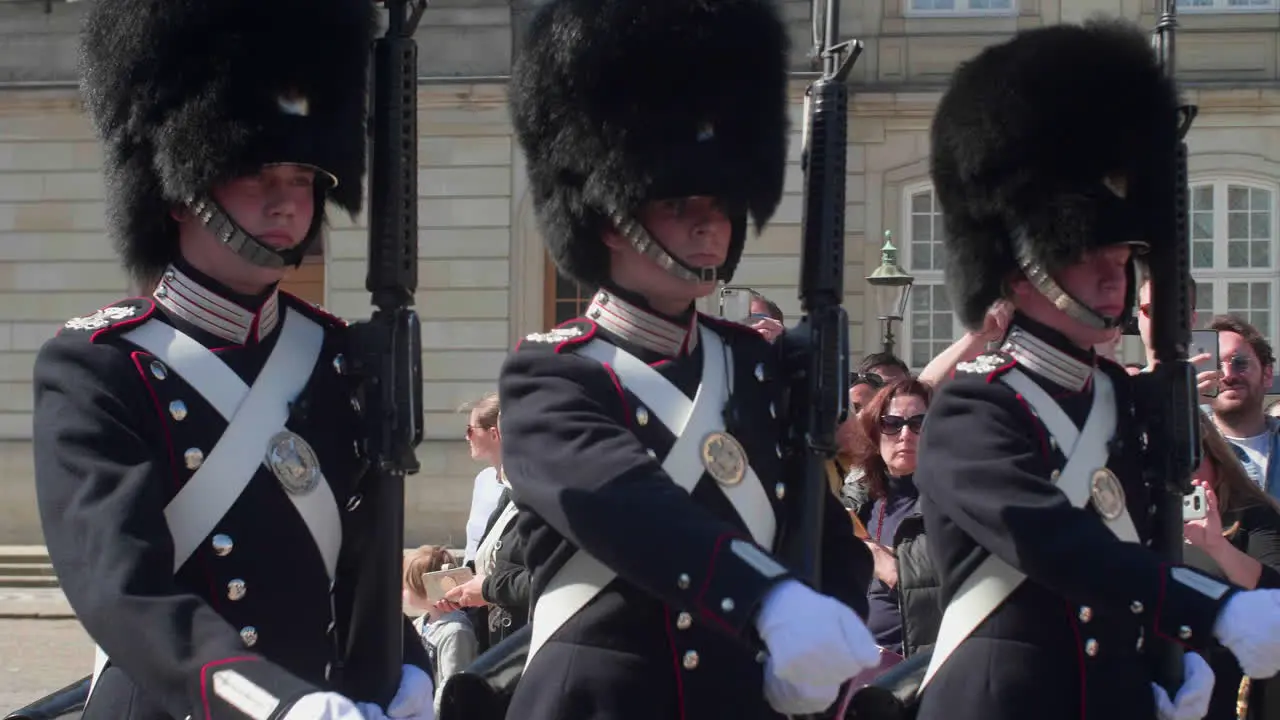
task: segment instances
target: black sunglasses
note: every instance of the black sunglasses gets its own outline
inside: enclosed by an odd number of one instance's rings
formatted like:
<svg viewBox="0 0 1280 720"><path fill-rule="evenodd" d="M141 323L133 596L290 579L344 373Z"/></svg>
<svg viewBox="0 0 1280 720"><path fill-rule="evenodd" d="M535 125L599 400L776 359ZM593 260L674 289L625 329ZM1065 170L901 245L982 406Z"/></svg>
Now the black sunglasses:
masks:
<svg viewBox="0 0 1280 720"><path fill-rule="evenodd" d="M885 384L884 380L880 375L873 373L853 372L850 376L849 388L853 388L861 384L866 384L876 389L882 388Z"/></svg>
<svg viewBox="0 0 1280 720"><path fill-rule="evenodd" d="M879 425L882 433L886 435L895 436L899 434L904 427L909 428L914 434L920 435L925 418L925 414L918 414L907 418L895 415L885 415L880 418Z"/></svg>

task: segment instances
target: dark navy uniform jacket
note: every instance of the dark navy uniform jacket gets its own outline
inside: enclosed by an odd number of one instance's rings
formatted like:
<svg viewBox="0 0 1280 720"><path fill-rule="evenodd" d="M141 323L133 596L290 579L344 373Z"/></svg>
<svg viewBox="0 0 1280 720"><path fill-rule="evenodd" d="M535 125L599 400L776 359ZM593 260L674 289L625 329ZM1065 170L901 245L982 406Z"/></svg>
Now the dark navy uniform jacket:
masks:
<svg viewBox="0 0 1280 720"><path fill-rule="evenodd" d="M648 310L641 299L602 290L584 317L564 324L554 332L527 337L505 363L499 381L505 470L521 512L518 521L535 602L557 571L581 547L619 576L554 634L531 661L511 703L510 720L654 720L660 718L777 718L762 696L763 669L752 623L763 597L783 576L771 577L767 565L735 550L734 539L752 541L746 527L713 479L704 473L691 494L675 484L660 466L676 438L601 362L573 352L592 338L603 338L648 363L692 398L700 382L703 356L696 323L705 322L733 351L732 388L725 428L740 441L775 510L780 534L786 531L783 515L794 479L783 470L781 388L773 347L751 328L693 314L671 319ZM866 586L872 573L871 555L857 538L841 504L833 494L828 498L822 561L824 590L866 616Z"/></svg>
<svg viewBox="0 0 1280 720"><path fill-rule="evenodd" d="M1213 623L1233 589L1186 569L1167 566L1148 548L1154 529L1150 493L1142 474L1144 455L1161 447L1143 448L1131 377L1119 365L1080 350L1057 332L1018 315L1002 350L962 365L936 396L926 418L915 476L934 563L941 578L943 607L973 570L992 552L1029 577L944 663L923 694L918 720L952 720L956 718L1066 720L1137 720L1154 718L1152 638L1168 638L1196 651L1213 642ZM1107 465L1122 481L1127 507L1143 543L1125 543L1116 538L1091 505L1076 509L1050 481L1051 473L1065 466L1065 456L1023 398L999 378L1015 366L1047 390L1080 428L1091 407L1095 365L1107 373L1116 391L1117 420Z"/></svg>
<svg viewBox="0 0 1280 720"><path fill-rule="evenodd" d="M215 687L257 686L279 701L274 718L308 691L342 690L356 681L361 668L343 667L345 641L354 614L353 585L364 550L361 541L374 519L360 501L367 462L362 458L350 379L343 374L344 323L283 292L256 298L239 297L189 268L173 267L151 297L126 299L87 317L73 319L41 349L35 365L34 446L37 489L44 534L61 586L82 624L110 661L96 682L84 719L245 718ZM341 516L343 541L333 588L315 541L275 475L261 464L237 501L174 576L174 545L163 510L215 447L229 423L170 367L121 337L142 323L168 323L209 348L250 386L275 347L285 315L292 309L324 327L324 343L310 379L294 403L287 427L305 439L315 451ZM406 662L429 668L424 651L406 620ZM268 437L245 451L265 454Z"/></svg>

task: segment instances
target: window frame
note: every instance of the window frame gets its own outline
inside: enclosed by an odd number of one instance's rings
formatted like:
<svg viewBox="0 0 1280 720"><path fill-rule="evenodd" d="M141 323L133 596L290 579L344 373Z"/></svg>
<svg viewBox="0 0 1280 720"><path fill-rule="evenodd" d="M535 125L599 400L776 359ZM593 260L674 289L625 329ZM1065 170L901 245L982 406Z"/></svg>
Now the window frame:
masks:
<svg viewBox="0 0 1280 720"><path fill-rule="evenodd" d="M1207 15L1208 14L1244 14L1273 13L1280 9L1280 0L1268 0L1268 6L1232 7L1227 5L1228 0L1211 0L1213 5L1208 7L1185 5L1180 0L1177 7L1179 13Z"/></svg>
<svg viewBox="0 0 1280 720"><path fill-rule="evenodd" d="M932 197L933 213L939 216L936 193L930 181L922 181L902 186L900 199L899 230L894 235L901 266L916 279L911 288L912 298L908 304L907 316L894 327L895 343L894 353L910 366L913 372L919 372L924 366L915 367L912 361L912 304L922 286L935 286L945 288L944 270L938 269L923 270L912 267L913 249L912 197L926 190ZM951 312L952 334L947 344L953 343L966 332L953 307ZM882 321L876 320L876 333L883 333ZM931 338L931 343L938 340Z"/></svg>
<svg viewBox="0 0 1280 720"><path fill-rule="evenodd" d="M1216 315L1228 312L1227 297L1227 285L1232 282L1256 283L1267 282L1270 288L1267 328L1258 328L1273 345L1280 335L1280 239L1280 183L1255 177L1225 173L1204 173L1191 178L1188 184L1190 192L1189 202L1194 202L1195 189L1208 185L1214 188L1213 237L1215 267L1210 269L1191 267L1197 286L1208 285L1212 293L1212 305L1208 312L1201 308L1197 312L1197 327L1203 327ZM1270 206L1267 211L1270 218L1268 266L1264 268L1241 268L1217 267L1220 258L1223 265L1227 262L1229 235L1229 214L1228 193L1231 186L1264 190L1270 194ZM1194 233L1194 215L1189 225L1189 233ZM1187 242L1194 242L1189 235Z"/></svg>
<svg viewBox="0 0 1280 720"><path fill-rule="evenodd" d="M560 302L570 300L566 297L561 297L557 295L559 274L555 264L550 255L543 251L544 271L542 324L544 329L549 329L558 325L566 320L557 321L557 309ZM580 295L574 299L578 305L579 311L575 317L582 315L594 296L594 292L589 292L583 295L579 286Z"/></svg>
<svg viewBox="0 0 1280 720"><path fill-rule="evenodd" d="M902 0L902 13L904 18L980 18L1015 17L1019 14L1018 0L1010 0L1011 7L1007 9L973 9L969 7L972 0L953 0L958 7L951 9L938 10L928 9L917 9L913 6L914 0Z"/></svg>

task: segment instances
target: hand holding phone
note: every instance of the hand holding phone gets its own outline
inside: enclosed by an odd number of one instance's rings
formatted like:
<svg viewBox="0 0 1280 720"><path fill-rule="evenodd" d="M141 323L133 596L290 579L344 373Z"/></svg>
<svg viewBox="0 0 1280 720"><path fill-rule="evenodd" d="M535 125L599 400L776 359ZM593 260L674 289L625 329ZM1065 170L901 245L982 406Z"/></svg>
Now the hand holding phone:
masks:
<svg viewBox="0 0 1280 720"><path fill-rule="evenodd" d="M1207 515L1208 509L1208 504L1204 486L1196 485L1191 492L1183 496L1183 521L1187 522L1204 519Z"/></svg>
<svg viewBox="0 0 1280 720"><path fill-rule="evenodd" d="M1200 358L1195 364L1197 372L1197 383L1200 393L1203 397L1212 398L1217 396L1219 392L1219 381L1221 377L1221 362L1219 352L1219 343L1218 332L1214 330L1194 330L1192 334L1191 344L1188 354L1192 360Z"/></svg>

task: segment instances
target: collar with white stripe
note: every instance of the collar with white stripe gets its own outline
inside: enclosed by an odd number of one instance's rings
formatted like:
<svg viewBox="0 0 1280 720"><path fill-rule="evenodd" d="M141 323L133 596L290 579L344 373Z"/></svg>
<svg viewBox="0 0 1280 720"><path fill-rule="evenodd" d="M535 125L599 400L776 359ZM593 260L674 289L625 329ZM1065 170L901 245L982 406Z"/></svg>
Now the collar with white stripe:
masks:
<svg viewBox="0 0 1280 720"><path fill-rule="evenodd" d="M1081 392L1087 385L1094 369L1094 363L1086 361L1040 337L1020 325L1014 325L1008 334L1001 350L1012 357L1023 367L1046 379L1072 391Z"/></svg>
<svg viewBox="0 0 1280 720"><path fill-rule="evenodd" d="M586 317L612 334L624 340L668 357L675 357L693 352L698 342L697 314L693 313L687 322L679 323L624 299L615 293L601 289L596 294L586 312Z"/></svg>
<svg viewBox="0 0 1280 720"><path fill-rule="evenodd" d="M203 284L171 264L152 294L156 302L169 312L212 335L242 346L252 339L259 341L269 336L279 324L280 311L278 291L273 289L255 312Z"/></svg>

